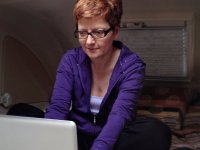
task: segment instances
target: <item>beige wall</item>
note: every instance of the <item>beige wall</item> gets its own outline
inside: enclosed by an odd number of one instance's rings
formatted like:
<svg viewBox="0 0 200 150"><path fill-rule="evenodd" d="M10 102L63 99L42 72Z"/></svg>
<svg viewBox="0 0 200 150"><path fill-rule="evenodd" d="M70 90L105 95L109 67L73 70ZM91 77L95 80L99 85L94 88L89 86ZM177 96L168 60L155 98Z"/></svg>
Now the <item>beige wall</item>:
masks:
<svg viewBox="0 0 200 150"><path fill-rule="evenodd" d="M194 57L194 67L196 80L198 89L200 89L200 13L196 15L195 26L196 27L195 30L195 40L194 38L195 43L195 47L194 50L195 48Z"/></svg>

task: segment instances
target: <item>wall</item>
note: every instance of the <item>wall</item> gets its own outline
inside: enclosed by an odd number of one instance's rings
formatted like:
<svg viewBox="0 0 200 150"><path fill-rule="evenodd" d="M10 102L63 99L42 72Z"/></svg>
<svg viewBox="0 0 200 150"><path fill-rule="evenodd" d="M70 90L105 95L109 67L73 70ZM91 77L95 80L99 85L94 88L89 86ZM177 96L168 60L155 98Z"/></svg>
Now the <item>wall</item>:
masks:
<svg viewBox="0 0 200 150"><path fill-rule="evenodd" d="M196 18L195 25L196 26L195 33L196 33L195 36L195 40L194 38L195 42L195 47L194 62L194 68L196 72L195 71L196 75L195 73L196 79L196 81L198 85L197 85L200 90L200 13L198 14L196 14Z"/></svg>
<svg viewBox="0 0 200 150"><path fill-rule="evenodd" d="M71 28L67 28L68 20L71 20L71 14L66 12L73 8L69 5L69 2L64 0L56 1L48 0L13 0L7 1L2 0L0 3L0 93L2 96L5 92L9 92L12 96L13 104L20 102L32 103L45 102L49 101L55 78L56 68L62 55L71 44L71 38L67 39L66 36L69 32L73 33L73 24ZM0 106L0 112L4 112L7 110Z"/></svg>

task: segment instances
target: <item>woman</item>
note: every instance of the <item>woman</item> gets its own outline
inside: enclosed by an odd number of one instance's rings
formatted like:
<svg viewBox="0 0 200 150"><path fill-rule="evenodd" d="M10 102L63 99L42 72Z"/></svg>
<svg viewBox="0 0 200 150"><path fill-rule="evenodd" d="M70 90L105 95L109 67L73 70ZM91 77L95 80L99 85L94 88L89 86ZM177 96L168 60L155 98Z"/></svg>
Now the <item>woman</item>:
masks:
<svg viewBox="0 0 200 150"><path fill-rule="evenodd" d="M127 47L117 40L120 28L120 22L122 14L122 4L121 0L78 0L75 5L74 10L74 14L76 22L76 26L75 37L78 39L81 46L67 51L62 58L58 67L57 72L56 80L51 100L45 115L46 118L63 119L71 120L75 122L78 130L78 138L79 150L109 150L113 149L120 150L126 150L130 149L139 150L164 150L169 148L169 142L165 140L162 146L155 146L150 147L154 142L159 145L160 139L165 133L168 128L158 121L135 121L135 112L139 95L143 86L143 82L145 69L145 64L134 52L130 51ZM151 140L153 135L148 135L156 130L161 131L159 134L153 134L156 136L155 140ZM132 136L131 140L128 138Z"/></svg>

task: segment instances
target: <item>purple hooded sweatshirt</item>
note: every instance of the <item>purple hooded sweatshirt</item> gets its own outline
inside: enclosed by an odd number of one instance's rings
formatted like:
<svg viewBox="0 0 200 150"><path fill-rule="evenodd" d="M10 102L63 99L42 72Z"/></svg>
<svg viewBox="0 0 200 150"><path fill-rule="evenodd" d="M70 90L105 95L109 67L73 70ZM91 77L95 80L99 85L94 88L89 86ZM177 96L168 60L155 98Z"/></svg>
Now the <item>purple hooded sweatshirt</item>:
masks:
<svg viewBox="0 0 200 150"><path fill-rule="evenodd" d="M120 48L120 55L112 73L109 83L109 86L107 92L104 97L101 104L100 109L98 114L94 116L90 110L91 82L92 77L91 74L91 62L88 56L86 55L81 47L72 49L66 52L62 58L57 69L56 79L50 103L46 110L45 117L46 118L66 120L71 120L75 122L77 126L78 131L84 133L86 136L95 137L91 150L111 150L116 142L120 134L126 123L130 121L135 117L134 114L137 105L137 101L139 97L143 84L144 77L145 71L145 65L143 61L133 52L129 50L126 46L116 40L113 45Z"/></svg>

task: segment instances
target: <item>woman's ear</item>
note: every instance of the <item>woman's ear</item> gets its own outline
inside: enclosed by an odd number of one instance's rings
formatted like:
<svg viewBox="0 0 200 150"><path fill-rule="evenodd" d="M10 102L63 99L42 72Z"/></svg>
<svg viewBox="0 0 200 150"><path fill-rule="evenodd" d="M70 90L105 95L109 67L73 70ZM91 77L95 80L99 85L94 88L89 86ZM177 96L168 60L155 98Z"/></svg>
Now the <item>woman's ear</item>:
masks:
<svg viewBox="0 0 200 150"><path fill-rule="evenodd" d="M120 28L120 26L116 26L114 29L114 37L115 35L114 39L117 40L119 36Z"/></svg>

